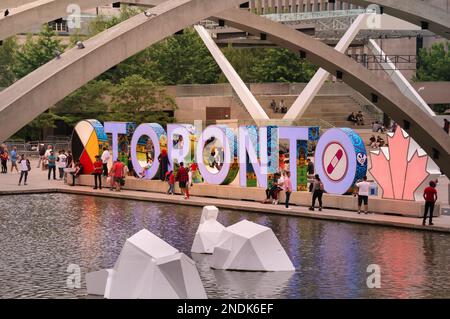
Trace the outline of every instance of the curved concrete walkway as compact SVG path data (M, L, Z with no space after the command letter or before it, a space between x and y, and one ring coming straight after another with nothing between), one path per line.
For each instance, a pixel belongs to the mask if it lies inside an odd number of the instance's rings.
M4 39L19 33L28 31L33 27L69 15L67 9L69 5L79 5L81 10L91 9L97 6L110 4L116 1L112 0L37 0L25 4L16 8L10 10L10 14L8 17L0 16L0 40ZM135 4L141 4L146 6L153 7L168 0L128 0L124 2Z
M450 177L450 136L445 133L438 123L401 93L392 81L382 80L370 71L343 54L324 44L302 33L288 27L242 10L230 9L221 13L217 18L225 20L228 25L254 34L265 33L270 41L295 52L304 51L308 60L323 68L333 75L339 70L343 73L343 81L371 100L373 94L378 96L377 106L388 114L408 132L430 156L439 155L432 158L446 175ZM409 130L405 126L405 120L410 124Z
M136 53L190 25L233 6L237 6L244 1L234 0L223 1L219 0L171 0L148 10L156 16L150 17L140 14L95 36L84 43L86 48L82 50L74 48L64 53L60 59L55 59L31 73L0 93L0 117L2 121L2 129L0 133L0 140L5 140L44 111L92 79Z
M450 40L450 14L436 7L432 6L425 1L421 0L409 0L405 1L397 0L345 0L345 2L351 3L362 7L366 7L371 4L375 4L383 8L383 12L414 24L421 26L423 22L427 22L429 30Z

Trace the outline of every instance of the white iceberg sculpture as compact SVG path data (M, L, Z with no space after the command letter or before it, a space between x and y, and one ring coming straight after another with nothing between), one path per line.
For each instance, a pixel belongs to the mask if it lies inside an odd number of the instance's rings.
M219 269L253 271L295 271L294 266L273 232L270 228L245 220L244 220L226 228L222 233L218 242L214 249L212 260L212 268Z
M126 242L113 269L108 271L102 271L86 274L88 293L100 293L104 291L104 297L112 299L203 299L207 298L204 288L194 261L149 231L144 229L129 238Z
M222 232L225 228L222 224L217 221L218 212L218 208L214 206L204 206L201 217L199 226L195 235L194 241L190 252L197 253L205 253L212 254L215 246L218 242L219 239Z

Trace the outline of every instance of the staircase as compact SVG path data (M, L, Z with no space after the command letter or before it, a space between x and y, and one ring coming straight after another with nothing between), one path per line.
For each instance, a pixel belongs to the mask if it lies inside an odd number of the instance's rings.
M348 127L352 124L346 120L348 116L351 112L363 111L365 122L365 126L358 126L359 129L371 129L371 123L378 120L378 115L371 112L366 108L362 108L351 96L345 95L317 95L314 99L302 117L302 118L315 119L320 119L336 127ZM279 119L283 118L284 114L276 113L270 108L270 104L273 98L277 104L283 99L286 106L289 108L297 98L297 96L272 96L256 96L256 98L271 119Z

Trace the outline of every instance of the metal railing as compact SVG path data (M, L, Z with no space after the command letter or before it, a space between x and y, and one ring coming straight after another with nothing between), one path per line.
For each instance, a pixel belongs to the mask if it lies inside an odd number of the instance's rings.
M310 20L321 19L327 19L341 17L356 16L368 12L364 9L352 9L350 10L346 10L324 11L311 12L293 13L285 13L271 14L267 14L261 15L264 17L277 22L290 22Z

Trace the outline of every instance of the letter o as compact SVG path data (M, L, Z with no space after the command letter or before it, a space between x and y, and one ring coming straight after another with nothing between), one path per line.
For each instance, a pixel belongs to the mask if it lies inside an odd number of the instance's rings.
M135 172L139 174L143 168L140 164L137 157L137 146L139 139L143 136L148 136L151 140L153 144L155 152L153 162L150 169L146 171L145 179L151 180L156 174L158 170L159 166L159 162L158 157L160 153L160 148L159 137L155 130L154 124L145 123L138 126L135 131L132 138L131 143L131 150L132 162Z
M315 156L315 166L317 174L319 175L326 191L332 194L344 194L353 186L356 181L366 175L367 171L367 156L364 144L360 136L350 129L346 128L335 128L326 131L321 137L316 147Z
M237 160L238 149L237 146L237 138L235 133L229 128L223 125L215 125L211 126L208 126L201 134L196 150L196 160L200 172L206 183L218 185L225 185L231 183L237 175L239 168L239 164ZM213 137L222 141L224 153L224 160L223 165L218 173L214 174L208 171L204 163L203 158L204 142Z

